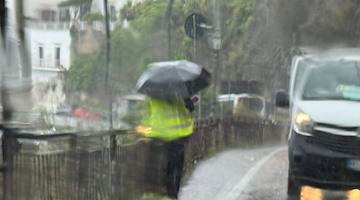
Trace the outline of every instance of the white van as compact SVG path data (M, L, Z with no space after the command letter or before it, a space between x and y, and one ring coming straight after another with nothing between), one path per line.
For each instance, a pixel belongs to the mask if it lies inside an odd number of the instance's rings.
M301 186L305 185L323 189L350 190L360 186L360 91L360 49L343 49L341 50L333 50L326 53L312 53L307 55L294 57L291 68L290 84L288 98L284 92L277 93L276 104L283 107L289 107L291 123L290 125L288 146L289 156L288 199L300 199Z

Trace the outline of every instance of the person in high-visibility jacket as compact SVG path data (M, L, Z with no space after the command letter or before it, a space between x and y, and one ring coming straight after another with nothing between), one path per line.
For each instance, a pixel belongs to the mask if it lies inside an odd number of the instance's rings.
M191 112L194 108L190 99L171 99L173 100L157 99L149 97L144 101L146 102L144 117L141 123L141 125L136 128L136 132L144 137L155 138L164 141L164 146L166 163L165 182L168 196L171 197L176 198L179 190L185 155L185 149L188 138L193 132L193 128L194 124L191 116Z
M137 132L142 135L146 137L154 138L158 138L162 140L167 142L175 140L184 137L189 136L193 131L193 121L191 117L190 111L185 107L184 100L179 99L169 100L156 99L152 98L149 98L145 100L147 104L144 115L146 115L141 122L141 126L137 127Z

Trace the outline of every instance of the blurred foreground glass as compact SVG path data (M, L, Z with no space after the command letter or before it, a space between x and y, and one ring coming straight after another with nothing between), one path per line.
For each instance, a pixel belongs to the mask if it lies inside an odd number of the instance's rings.
M11 124L15 123L20 124L28 124L32 121L33 117L31 113L32 105L31 89L32 85L30 60L28 56L25 32L24 19L22 12L23 8L22 1L18 1L15 5L15 1L8 1L8 23L4 45L6 46L6 51L1 55L4 55L2 62L2 98L4 122L6 124Z

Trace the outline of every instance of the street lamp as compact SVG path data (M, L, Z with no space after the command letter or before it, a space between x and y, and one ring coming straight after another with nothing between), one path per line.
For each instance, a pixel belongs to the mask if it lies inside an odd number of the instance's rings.
M220 63L219 56L219 52L221 48L222 38L221 39L221 34L219 31L215 31L210 37L211 46L214 53L214 58L213 77L213 83L212 100L211 111L210 116L214 116L215 112L216 102L216 96L218 77L218 71Z
M221 33L217 31L216 31L210 36L212 48L215 51L219 51L221 48L221 41L222 43Z

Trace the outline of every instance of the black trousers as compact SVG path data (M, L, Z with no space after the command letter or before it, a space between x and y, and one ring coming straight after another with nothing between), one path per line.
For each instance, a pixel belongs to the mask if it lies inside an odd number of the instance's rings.
M177 140L165 143L164 146L166 163L165 168L165 180L164 180L166 187L168 196L173 198L177 198L177 195L179 191L181 179L183 172L185 153L187 142L188 144L189 137L185 137Z

